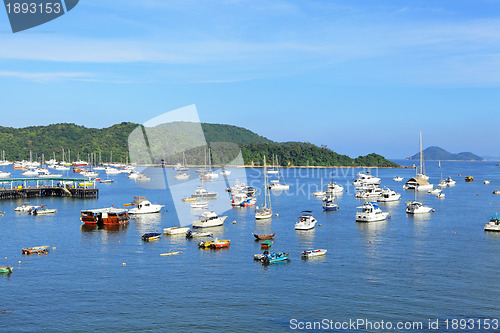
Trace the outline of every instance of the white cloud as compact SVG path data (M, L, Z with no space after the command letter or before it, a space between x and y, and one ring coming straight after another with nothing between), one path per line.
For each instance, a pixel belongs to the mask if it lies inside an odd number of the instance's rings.
M0 77L7 77L20 79L43 83L55 81L71 79L72 80L79 80L86 81L91 80L92 75L88 73L78 72L29 72L7 71L0 71Z

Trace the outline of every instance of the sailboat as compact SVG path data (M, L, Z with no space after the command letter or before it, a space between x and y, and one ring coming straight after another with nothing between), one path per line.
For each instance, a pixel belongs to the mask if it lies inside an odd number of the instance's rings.
M203 176L206 178L215 179L213 178L218 178L219 175L212 170L211 159L211 150L209 147L208 152L208 157L209 165L208 172L206 172Z
M267 171L268 174L278 174L278 171L275 166L275 156L273 153L273 167L272 169Z
M286 184L284 180L282 169L279 166L278 160L276 155L276 170L278 171L276 180L270 180L270 185L268 185L269 189L274 190L289 190L289 185ZM280 177L283 181L283 183L280 183Z
M417 170L417 175L406 182L403 188L407 190L424 191L428 191L433 189L433 185L428 182L429 177L425 173L425 166L423 154L422 137L422 133L420 132L420 174Z
M269 189L267 185L266 159L264 155L264 183L265 199L264 206L260 208L257 207L255 214L255 218L258 219L268 219L272 217L272 213L271 200ZM269 207L267 206L269 201Z

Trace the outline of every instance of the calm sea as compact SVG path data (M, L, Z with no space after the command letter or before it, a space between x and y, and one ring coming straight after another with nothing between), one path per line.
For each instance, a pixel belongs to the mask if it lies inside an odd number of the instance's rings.
M403 182L393 182L393 176L410 177L415 173L410 169L372 169L371 173L382 178L382 184L403 194L401 202L381 206L392 215L388 221L365 224L355 223L355 207L360 205L350 185L359 169L336 169L333 179L348 190L336 200L341 209L334 212L323 212L320 200L310 195L322 181L325 185L331 178L331 170L285 169L285 180L292 186L287 193L272 194L273 211L280 215L267 222L255 222L253 208L230 209L224 227L215 230L219 239L231 239L231 248L217 251L198 249L197 242L176 236L145 244L140 238L143 233L179 224L169 190L145 189L123 175L112 176L116 183L100 186L100 199L38 198L29 202L59 209L55 216L32 216L14 213L14 208L26 200L0 201L0 265L11 265L16 269L10 276L0 275L0 331L9 332L181 332L253 332L258 331L285 332L310 322L326 320L336 323L360 320L370 321L375 327L342 328L328 327L329 331L350 332L428 332L428 320L439 320L439 331L464 331L452 325L452 320L475 319L473 332L481 331L477 325L487 319L500 319L500 234L485 233L483 227L489 216L500 212L500 197L491 193L500 187L500 169L495 162L440 162L427 162L427 172L435 186L443 178L451 176L458 185L444 189L446 197L441 200L430 194L419 194L417 198L435 209L434 213L423 216L405 215L405 201L415 199L415 193L402 190ZM138 195L145 195L153 202L165 204L167 212L133 219L127 226L114 230L85 230L78 217L82 208L121 207ZM271 250L291 252L291 261L265 266L253 261L253 254L262 252L252 233L277 233ZM312 210L319 224L312 232L295 232L293 223L302 210ZM49 244L52 250L45 256L22 256L21 248ZM300 259L300 251L317 248L328 249L326 257L310 260ZM262 189L261 169L248 169L248 181ZM404 330L395 328L397 322L422 322L423 329ZM159 253L182 250L179 256L161 257ZM382 321L393 324L392 329L376 327ZM216 201L228 202L227 193L220 193ZM464 183L464 176L474 175L474 183ZM485 179L491 180L491 184L483 185ZM322 331L318 327L306 331ZM185 195L195 190L192 186Z

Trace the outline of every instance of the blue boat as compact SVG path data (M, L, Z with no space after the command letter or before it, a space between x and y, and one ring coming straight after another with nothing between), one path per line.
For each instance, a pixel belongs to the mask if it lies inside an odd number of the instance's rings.
M289 260L289 258L290 254L288 253L274 252L270 254L266 254L262 255L261 259L260 259L262 263L266 264L270 264L271 263L285 261Z
M143 235L142 236L142 240L148 242L160 239L161 237L161 233L153 232L149 232L151 233L146 233Z
M323 201L323 209L329 211L335 211L339 209L339 207L338 205L334 203L334 198L330 196L328 197L326 197Z

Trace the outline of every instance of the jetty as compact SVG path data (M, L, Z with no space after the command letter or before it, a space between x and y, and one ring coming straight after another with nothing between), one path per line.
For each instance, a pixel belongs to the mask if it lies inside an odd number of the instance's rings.
M88 198L98 198L99 192L98 188L95 186L95 182L85 178L67 178L57 177L49 178L18 178L0 179L0 200L7 199L27 198L56 196L61 197Z

